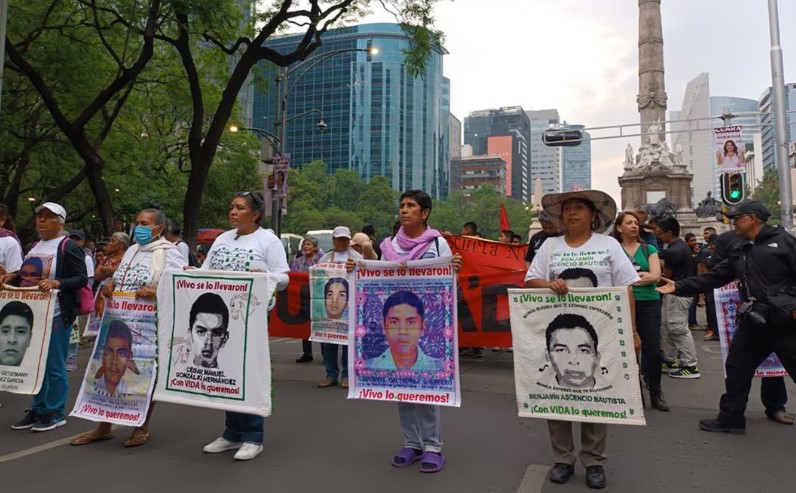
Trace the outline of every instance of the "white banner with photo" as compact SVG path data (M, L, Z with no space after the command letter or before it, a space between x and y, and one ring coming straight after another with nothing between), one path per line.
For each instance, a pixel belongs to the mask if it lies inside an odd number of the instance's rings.
M343 345L348 345L349 312L348 307L349 292L348 275L344 266L336 263L327 263L313 265L309 270L310 291L311 299L311 322L310 341Z
M144 424L150 404L157 370L157 346L156 305L154 300L136 299L134 293L115 292L106 303L101 325L74 408L70 415L94 421L107 422L125 426L140 426Z
M719 174L732 173L746 173L745 150L745 146L742 140L742 125L731 125L722 127L714 128L714 137L716 161Z
M37 394L41 388L46 367L55 301L56 291L45 291L26 289L16 289L6 285L0 292L0 391L24 394Z
M161 372L157 383L154 400L266 416L271 414L271 369L268 338L268 306L277 286L274 276L265 273L192 270L181 271L167 270L158 285L158 341Z
M515 382L519 416L557 420L638 425L645 425L638 370L633 343L633 335L628 290L624 287L609 288L570 288L569 293L561 296L548 289L508 289L510 316L514 350Z

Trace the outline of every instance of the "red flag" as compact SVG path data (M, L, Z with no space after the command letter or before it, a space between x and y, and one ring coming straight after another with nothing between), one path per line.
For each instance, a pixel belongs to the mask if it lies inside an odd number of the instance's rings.
M506 210L504 205L501 205L500 210L500 231L509 230L511 229L509 223L509 222Z

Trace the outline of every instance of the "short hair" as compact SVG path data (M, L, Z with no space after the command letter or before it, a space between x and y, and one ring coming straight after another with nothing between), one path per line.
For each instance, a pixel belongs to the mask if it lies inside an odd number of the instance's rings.
M547 327L545 333L546 347L549 351L552 335L556 330L581 328L587 331L594 343L594 348L596 352L598 348L598 336L595 329L586 318L579 314L567 313L557 315Z
M592 283L594 288L598 286L598 280L595 273L592 270L584 268L568 268L561 272L558 278L564 280L571 280L585 277L589 279Z
M181 233L181 226L179 222L177 220L173 219L169 219L169 230L170 234L179 236Z
M719 235L715 233L708 235L707 243L710 244L714 244L718 238Z
M678 220L672 217L666 217L658 220L657 223L662 232L671 232L674 236L679 237L680 233L680 224Z
M696 239L696 235L693 233L687 233L684 237L685 241L688 241L693 238Z
M372 224L368 224L364 226L363 227L361 231L369 236L373 236L374 237L376 236L376 232L375 228Z
M477 226L475 222L470 221L463 223L463 228L470 229L473 233L477 233Z
M191 307L189 319L189 331L192 331L196 318L199 313L205 313L222 315L222 327L227 331L229 320L229 309L221 296L215 293L204 293L195 300Z
M168 219L166 215L162 210L155 208L148 208L140 210L139 214L144 213L154 214L155 225L163 226L165 232L168 228Z
M712 231L714 233L718 232L717 231L715 227L711 227L709 226L704 228L703 232Z
M408 304L416 309L421 319L424 318L424 314L425 312L423 304L419 297L415 293L408 291L397 291L389 296L385 301L383 307L383 318L385 321L389 311L392 307L404 304Z
M18 301L9 301L0 311L0 324L9 316L19 316L25 319L30 327L31 331L33 330L34 317L32 309L25 303Z
M417 189L413 189L403 192L400 197L399 204L403 199L408 198L413 200L421 207L421 211L427 209L430 211L432 210L432 200L430 196L425 192L421 190ZM427 217L425 221L427 223Z
M514 236L516 234L511 230L502 230L499 232L505 236L507 236L510 238Z
M324 297L326 297L332 285L336 284L340 284L344 286L347 295L349 291L349 287L348 282L346 279L339 277L335 277L329 279L325 285L324 290Z
M111 235L111 238L113 238L117 240L117 241L125 246L125 248L129 247L130 243L130 236L123 232L116 232Z
M308 235L304 237L302 241L302 246L304 241L308 241L316 247L318 246L318 242L317 238L313 236Z
M520 235L516 234L512 234L511 242L512 240L512 242L516 240L522 243L522 238Z
M111 321L105 340L105 346L109 338L123 339L128 342L128 348L132 348L133 342L133 336L131 330L124 321L116 319Z

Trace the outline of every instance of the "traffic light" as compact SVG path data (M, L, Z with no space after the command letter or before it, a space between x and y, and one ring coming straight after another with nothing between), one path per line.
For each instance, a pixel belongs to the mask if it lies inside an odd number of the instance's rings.
M721 186L722 200L729 205L734 205L739 203L744 199L745 189L745 181L743 173L728 173L721 176Z
M544 131L542 138L544 145L552 147L564 147L577 146L581 144L583 139L583 133L579 130L563 130L552 129Z

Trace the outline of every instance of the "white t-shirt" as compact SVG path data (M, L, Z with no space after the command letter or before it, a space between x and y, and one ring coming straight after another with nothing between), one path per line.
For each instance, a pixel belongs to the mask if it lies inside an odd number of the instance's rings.
M230 230L218 236L211 247L201 269L247 272L254 270L259 270L277 275L277 290L282 290L287 287L289 280L288 276L289 268L284 248L280 239L270 230L259 228L254 232L246 235L239 235L237 230Z
M540 279L551 281L563 277L568 281L578 278L583 278L583 284L567 283L573 287L602 287L627 286L639 281L640 279L633 266L618 241L611 237L593 233L587 242L574 249L567 244L564 236L549 238L542 244L526 274L525 280Z
M0 238L0 266L4 267L7 273L12 273L16 272L20 269L22 262L22 251L19 242L12 236Z
M181 240L179 240L175 245L184 257L186 264L188 264L189 260L189 254L190 250L188 245L185 241Z
M121 261L118 269L113 273L114 291L131 292L135 292L142 287L151 285L153 282L150 270L153 251L142 251L139 244L133 244L126 251ZM161 271L169 269L181 269L188 264L182 257L181 252L176 248L171 248L166 252L165 259L165 266Z
M25 258L26 259L38 258L40 260L42 269L39 274L38 279L39 281L46 278L55 279L57 255L60 244L63 240L62 235L54 239L38 241ZM54 317L60 315L60 305L57 297L54 297L55 302L54 307Z
M430 246L422 256L421 259L425 259L442 257L453 256L451 249L444 237L440 236L430 243ZM391 239L391 243L396 253L402 256L407 256L410 252L404 251L399 245L396 237ZM384 257L382 260L386 260Z
M91 284L91 280L93 279L94 275L95 268L93 259L90 255L86 254L85 257L85 261L87 268L87 276L89 280L89 287Z
M334 251L329 252L324 255L319 259L318 263L339 263L345 264L350 256L352 258L355 260L362 260L363 256L351 248L350 247L344 252L340 252Z

